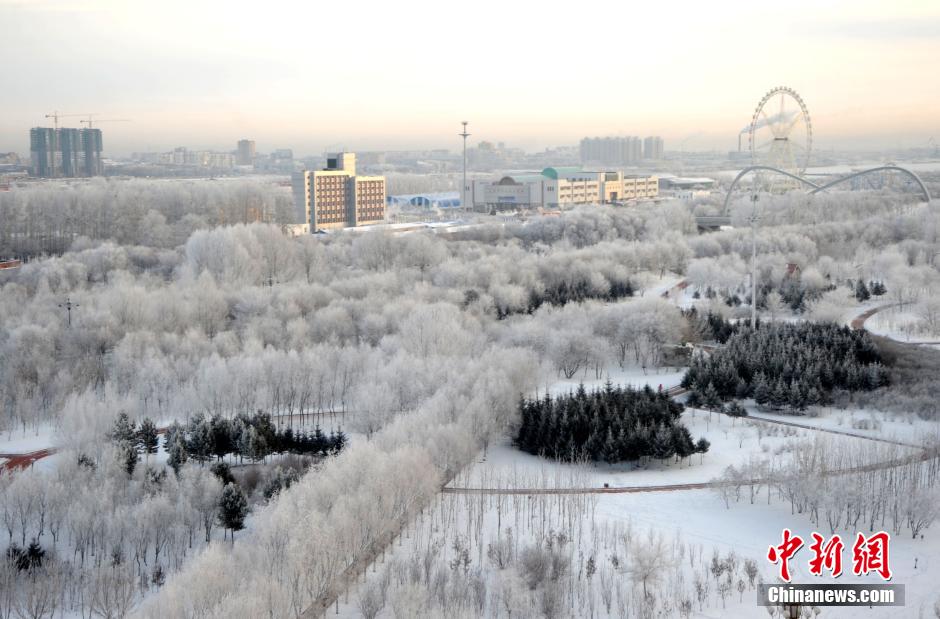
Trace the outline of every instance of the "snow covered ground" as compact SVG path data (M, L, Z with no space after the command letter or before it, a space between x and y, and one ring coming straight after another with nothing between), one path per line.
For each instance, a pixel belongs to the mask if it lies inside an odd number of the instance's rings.
M903 442L918 445L930 440L936 440L940 429L940 423L921 419L914 415L903 415L866 409L841 409L833 407L814 407L808 415L796 415L758 410L749 400L745 405L752 418L762 418L814 427L866 437Z
M606 483L612 488L636 486L653 486L707 482L719 476L730 464L739 467L750 459L757 461L773 461L778 465L784 464L801 443L812 440L814 431L773 425L750 419L734 420L726 416L688 408L682 415L682 422L689 428L694 440L704 436L712 445L705 457L696 455L679 464L672 459L663 462L653 461L643 466L630 463L615 464L597 463L574 464L553 462L540 457L522 452L513 446L509 437L489 448L486 459L478 462L450 483L451 487L530 488L572 486L599 488ZM832 443L864 441L850 437L832 436Z
M579 499L560 495L499 495L502 499L471 494L444 494L427 519L422 518L366 575L365 583L375 583L382 579L384 567L428 555L429 540L440 538L435 559L443 565L454 565L460 544L469 546L470 570L481 570L492 591L504 579L483 551L500 538L496 530L513 526L523 545L545 537L534 522L537 513L564 512L569 502L576 502L586 531L571 534L576 548L570 554L583 562L586 556L596 556L599 563L610 560L598 541L612 527L633 527L639 532L654 531L667 537L673 547L688 549L687 559L670 563L670 575L663 577L663 599L673 594L675 600L691 591L690 582L713 552L756 560L762 581L776 582L776 568L766 560L768 546L779 544L784 527L807 539L814 530L828 536L830 532L812 524L807 514L792 514L789 504L760 490L753 504L745 497L728 508L714 489L685 489L681 490L579 495ZM703 463L697 455L685 463L653 463L647 466L555 463L521 452L512 446L509 437L489 448L488 453L449 485L454 488L518 488L651 486L705 482L716 478L728 464L739 465L753 458L785 460L797 444L822 434L830 441L865 445L872 437L916 443L939 432L937 423L866 410L822 408L809 417L761 412L748 402L753 418L738 420L689 408L682 417L694 437L704 436L713 444ZM895 535L890 546L893 582L906 585L906 605L902 608L822 608L822 617L918 618L930 615L938 595L935 584L940 576L940 529L927 529L922 540ZM735 590L723 602L713 586L701 611L697 602L691 616L740 618L764 616L765 611L756 607L754 590L747 588L742 596ZM850 567L840 579L813 577L808 571L808 545L791 564L795 582L853 584L882 583L877 576L861 577L851 574L851 541L843 559ZM635 371L609 372L612 383L669 387L679 382L682 372L651 373L645 376ZM358 599L368 584L357 585L338 605L338 617L359 617ZM763 422L758 418L804 425L858 436L843 436ZM556 381L548 387L553 395L577 388L579 381ZM631 582L629 567L614 574L623 584ZM854 540L856 529L837 528L843 539ZM587 386L602 385L606 378L584 382ZM387 606L378 617L394 616ZM674 607L661 616L679 616ZM607 616L601 605L597 616Z
M13 454L23 454L53 447L54 443L55 429L47 425L36 429L29 429L24 432L21 430L13 430L6 432L0 433L0 453Z
M687 368L679 367L648 368L645 372L641 368L633 367L621 368L617 365L613 365L604 369L598 377L592 369L586 369L578 373L571 379L559 379L553 378L550 383L540 388L540 394L547 392L553 395L557 395L576 391L582 383L589 392L594 388L603 387L608 380L614 385L629 386L636 388L648 385L655 390L660 389L668 389L679 384Z
M906 343L929 343L935 345L940 345L940 334L933 334L921 331L916 327L920 320L913 312L896 308L887 308L871 316L865 323L865 328L871 333Z

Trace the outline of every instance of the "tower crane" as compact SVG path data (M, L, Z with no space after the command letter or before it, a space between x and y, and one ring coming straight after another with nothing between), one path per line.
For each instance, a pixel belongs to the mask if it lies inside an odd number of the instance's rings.
M68 117L72 117L85 116L90 117L94 115L85 113L79 114L63 114L56 111L45 115L45 118L54 118L54 128L58 130L58 124L59 118Z
M93 128L93 124L103 122L130 122L131 119L122 118L104 119L99 119L93 118L99 114L87 114L87 119L80 120L79 123L86 124L89 129Z

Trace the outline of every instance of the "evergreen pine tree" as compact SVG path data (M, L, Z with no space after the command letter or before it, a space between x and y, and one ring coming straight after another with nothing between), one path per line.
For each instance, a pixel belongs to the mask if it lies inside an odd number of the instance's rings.
M347 443L347 436L340 427L335 434L331 433L329 453L334 455L341 452Z
M703 460L705 452L707 453L710 447L710 442L702 436L695 444L695 451L701 455Z
M228 464L223 461L214 463L210 468L210 471L219 479L223 486L235 482L235 479Z
M856 284L855 289L855 296L858 302L864 302L870 299L871 295L869 290L865 283L862 279L859 279Z
M620 460L619 448L611 430L608 428L606 437L603 448L603 460L609 464L613 464Z
M762 406L768 404L771 398L771 391L763 373L759 373L755 382L753 391L754 393L754 399L757 404Z
M210 425L203 415L199 414L192 418L189 424L188 430L187 451L190 457L197 462L202 463L210 459L213 446Z
M111 440L117 443L133 443L136 439L136 432L135 425L130 422L127 413L121 412L118 416L113 425L110 435Z
M234 544L234 533L244 528L244 521L248 511L248 506L246 497L236 484L230 482L223 489L219 502L219 521L222 526L230 531L232 535L232 541Z
M788 391L788 396L787 398L789 407L794 410L805 410L805 402L799 381L795 379L790 384Z
M702 404L706 408L710 410L717 410L721 405L721 399L713 383L709 382L704 392Z
M178 478L183 464L187 461L188 455L185 442L181 433L177 432L172 437L171 442L168 446L168 463Z
M778 379L775 384L770 394L770 399L769 401L772 408L777 409L783 408L788 402L789 392L782 379Z
M127 442L122 444L120 448L122 457L121 461L123 470L127 473L128 476L132 476L139 460L139 457L136 445L133 443Z
M264 436L260 433L256 427L253 426L248 429L248 457L254 461L263 461L269 453L269 446Z
M209 420L209 430L210 436L211 452L217 459L221 459L228 454L236 450L232 435L232 424L217 413Z
M137 443L145 454L154 454L158 451L159 437L156 426L152 420L148 417L143 419L137 432Z
M661 460L667 459L676 453L672 432L666 425L661 425L657 431L653 434L652 443L652 457Z

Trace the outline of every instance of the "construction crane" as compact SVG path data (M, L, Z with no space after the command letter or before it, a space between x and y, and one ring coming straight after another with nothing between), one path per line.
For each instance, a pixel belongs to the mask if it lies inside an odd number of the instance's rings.
M89 129L93 128L93 123L108 122L130 122L130 119L123 118L107 119L97 119L93 118L99 114L87 114L87 120L80 120L79 123L86 124Z
M68 117L76 117L81 116L90 117L96 114L89 114L85 113L77 114L63 114L56 111L45 115L45 118L54 118L54 125L55 129L58 129L58 124L59 118Z

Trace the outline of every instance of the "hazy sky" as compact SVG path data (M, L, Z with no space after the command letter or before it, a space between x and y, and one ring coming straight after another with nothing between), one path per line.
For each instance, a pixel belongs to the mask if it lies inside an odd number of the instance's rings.
M0 151L28 152L28 128L47 124L47 112L97 113L133 122L101 124L108 154L186 146L230 150L241 136L256 139L259 152L290 146L300 155L343 146L350 149L459 148L459 120L471 121L472 142L486 138L532 149L574 143L584 135L662 134L668 149L733 149L759 98L772 86L789 85L801 93L811 112L816 143L825 148L924 146L932 135L940 142L940 4L937 0L738 2L674 1L558 2L345 1L63 0L0 0Z

